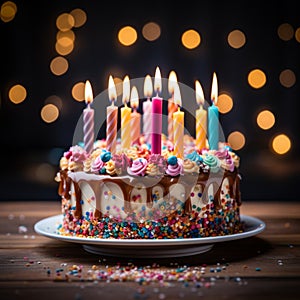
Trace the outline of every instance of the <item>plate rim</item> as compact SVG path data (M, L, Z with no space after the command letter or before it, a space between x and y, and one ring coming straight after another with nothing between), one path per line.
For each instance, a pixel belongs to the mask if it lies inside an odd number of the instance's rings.
M245 222L246 228L244 232L222 236L209 237L193 238L171 239L131 239L133 240L125 239L114 239L88 238L84 238L73 236L66 236L55 233L57 226L64 216L60 214L41 219L34 224L34 229L36 233L43 236L61 241L84 244L89 244L101 246L120 246L124 247L148 246L161 246L184 245L211 244L242 239L254 236L262 232L266 227L265 222L258 218L242 214L240 216L242 222Z

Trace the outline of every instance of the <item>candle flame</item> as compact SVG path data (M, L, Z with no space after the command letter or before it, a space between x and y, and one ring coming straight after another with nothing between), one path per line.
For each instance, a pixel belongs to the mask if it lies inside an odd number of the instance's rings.
M202 87L199 81L197 79L195 82L196 98L196 100L198 104L203 106L204 104L204 95Z
M123 83L123 96L122 100L125 105L128 103L130 95L130 84L129 77L127 74L124 78Z
M108 91L110 101L114 103L116 101L117 97L116 89L114 81L112 76L110 74L109 78Z
M180 89L178 83L177 83L175 84L174 85L174 103L178 105L178 106L182 106L181 96Z
M161 79L161 73L159 68L157 66L155 73L154 88L157 93L160 93L161 91L161 85L162 87Z
M138 107L139 103L139 99L138 92L136 86L133 86L131 90L130 104L133 109L136 109Z
M93 101L93 94L91 85L89 80L87 80L85 84L85 101L87 105L92 103Z
M212 88L211 95L211 99L214 105L217 105L218 95L218 90L217 77L215 71L213 74Z
M177 83L177 76L175 72L176 71L171 71L169 75L168 88L170 94L173 94L174 92L174 87Z
M150 98L152 95L153 91L153 87L152 80L150 75L146 75L144 83L144 93L145 97Z

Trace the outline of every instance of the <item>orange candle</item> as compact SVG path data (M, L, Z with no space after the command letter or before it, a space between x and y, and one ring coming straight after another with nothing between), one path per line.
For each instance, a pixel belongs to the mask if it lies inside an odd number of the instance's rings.
M179 86L178 84L174 86L174 101L178 106L178 110L174 113L173 114L173 120L174 140L174 155L178 157L179 158L183 158L184 156L184 112L180 110L181 102L181 98Z
M134 86L133 86L131 91L131 95L130 104L133 110L131 114L131 140L133 145L139 143L140 131L141 114L137 112L137 108L139 104L139 100L137 88Z
M197 79L195 82L196 98L196 100L200 108L196 110L196 145L197 149L202 150L200 149L206 148L206 143L207 123L207 111L203 109L204 101L205 101L204 96L203 90L199 81Z

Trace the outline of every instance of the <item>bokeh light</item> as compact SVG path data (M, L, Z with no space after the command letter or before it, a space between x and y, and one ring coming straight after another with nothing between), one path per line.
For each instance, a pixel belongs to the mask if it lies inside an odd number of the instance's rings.
M201 37L199 33L195 30L194 29L190 29L190 30L185 31L182 35L181 39L182 45L188 49L193 49L199 46L201 42Z
M243 148L245 144L246 139L245 138L244 134L238 131L233 131L235 132L231 132L228 136L228 142L233 150L239 150Z
M62 75L67 72L69 64L68 63L67 59L63 58L65 57L58 56L58 57L53 58L50 64L50 69L53 74L58 76Z
M288 69L282 71L279 76L279 80L282 86L289 88L293 86L296 82L296 78L295 74L292 70Z
M266 84L266 76L264 72L262 70L258 69L253 69L255 70L250 71L248 75L248 82L250 86L256 89L258 89L262 87Z
M60 111L62 108L63 104L62 100L59 96L55 95L50 95L52 96L47 97L45 101L43 102L46 104L51 104L55 105Z
M63 56L70 54L73 51L74 47L74 43L67 43L67 45L62 45L58 40L55 45L55 49L57 53ZM69 39L68 41L70 41Z
M47 123L51 123L57 120L57 119L59 115L59 111L58 107L53 104L47 104L42 108L41 113L41 117L43 121Z
M9 22L13 20L14 19L17 12L17 6L14 2L10 1L6 1L1 5L0 16L2 21L5 22Z
M230 112L233 106L233 102L232 98L227 94L223 93L218 95L218 101L217 105L219 109L219 112L224 114Z
M129 26L124 26L126 27L121 28L119 32L118 33L118 39L121 44L125 46L130 46L136 42L137 38L137 32L133 27Z
M294 36L294 30L292 26L288 23L283 23L278 27L277 31L279 38L285 41L291 40Z
M153 22L148 22L150 23L145 24L142 29L142 34L145 39L149 41L153 41L159 38L161 34L161 29L159 25L157 23Z
M284 154L285 154L290 150L291 146L291 141L289 137L287 135L283 134L279 134L273 138L271 145L274 152L281 155Z
M72 96L74 100L81 102L85 100L85 93L84 95L85 87L85 83L83 82L79 82L75 84L74 85L72 89Z
M267 110L262 110L257 116L257 123L260 128L264 130L270 129L275 123L275 117L273 113L271 111Z
M11 102L15 103L13 104L18 104L22 102L26 99L27 93L25 87L19 84L17 84L10 88L8 95L9 98Z
M56 20L56 24L57 28L61 31L67 31L71 29L75 24L75 22L74 18L71 14L67 13L63 13L59 15Z
M246 38L244 33L242 31L238 30L232 30L234 31L230 32L227 39L228 43L231 47L236 49L240 48L244 46L246 42Z
M74 19L74 27L77 28L83 26L85 24L87 20L87 17L86 12L79 8L75 8L77 9L73 9L70 13Z
M298 27L295 32L295 38L298 43L300 43L300 27Z

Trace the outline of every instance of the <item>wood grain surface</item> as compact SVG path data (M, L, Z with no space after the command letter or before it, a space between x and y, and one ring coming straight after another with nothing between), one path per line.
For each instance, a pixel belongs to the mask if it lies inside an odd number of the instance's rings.
M272 202L243 202L241 209L242 214L259 218L266 223L266 229L256 236L240 240L216 243L212 249L206 253L187 257L145 259L102 256L86 252L80 244L61 241L38 235L34 230L34 223L46 217L60 214L60 202L26 201L21 202L0 202L0 254L0 299L158 299L300 299L300 204L292 202L288 203Z

